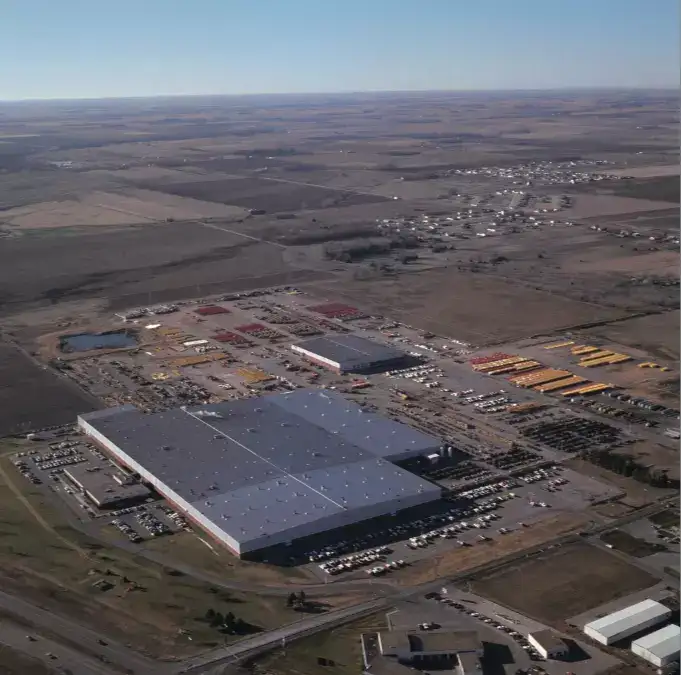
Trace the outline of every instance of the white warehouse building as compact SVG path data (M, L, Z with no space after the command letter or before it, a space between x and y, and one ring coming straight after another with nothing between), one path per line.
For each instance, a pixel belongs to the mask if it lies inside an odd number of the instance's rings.
M646 600L605 616L585 625L583 630L585 634L601 644L609 645L663 622L671 616L671 610L660 603L653 600Z
M642 637L632 642L631 649L633 653L659 668L666 666L671 663L678 661L681 649L681 628L677 625L670 625Z

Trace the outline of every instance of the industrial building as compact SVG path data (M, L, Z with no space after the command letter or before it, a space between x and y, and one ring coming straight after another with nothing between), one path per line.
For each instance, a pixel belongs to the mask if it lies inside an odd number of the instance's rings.
M148 488L127 476L105 471L99 468L93 468L87 464L83 465L75 465L65 468L64 474L87 498L101 509L127 506L142 502L152 494Z
M455 631L442 629L423 631L405 631L395 630L378 633L378 643L381 655L385 657L391 657L403 663L415 663L428 660L432 662L441 659L453 659L460 653L467 653L482 656L483 651L481 642L477 634L473 631Z
M390 369L403 363L407 357L405 353L390 346L378 343L355 335L348 334L314 338L290 347L293 351L308 360L338 373L352 373L375 372Z
M564 657L568 654L569 650L568 646L562 638L549 629L545 629L528 635L528 643L533 646L542 657L546 659L559 659Z
M605 616L589 623L584 626L584 633L601 644L609 645L663 622L671 616L671 610L660 603L653 600L646 600Z
M677 625L667 625L667 626L654 632L634 640L631 645L631 651L658 668L662 668L670 664L679 660L681 641L681 628Z
M362 649L365 675L375 675L386 673L393 675L408 675L416 670L430 669L456 673L460 675L482 675L480 659L483 654L483 646L477 633L472 631L460 631L443 628L434 630L420 631L392 630L362 635Z
M366 520L437 500L442 489L391 462L434 453L440 449L440 441L407 426L363 410L334 391L303 390L226 402L189 409L183 408L146 415L129 405L79 416L79 428L119 462L141 476L192 521L239 556Z

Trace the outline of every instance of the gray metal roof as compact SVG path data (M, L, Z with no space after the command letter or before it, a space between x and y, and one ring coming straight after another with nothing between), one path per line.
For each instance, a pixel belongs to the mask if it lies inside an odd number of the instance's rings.
M662 620L671 614L671 610L655 600L648 599L630 606L589 623L584 626L607 637L614 637L641 624L656 618Z
M348 522L356 521L349 512L357 508L404 499L426 493L437 499L440 488L382 459L438 449L439 440L374 414L368 414L335 392L319 390L300 390L289 393L221 403L188 410L179 409L152 414L115 408L109 415L82 415L83 419L119 448L238 541L246 541L337 513L348 512Z
M356 335L348 334L342 335L326 336L315 338L300 343L295 346L339 364L342 370L350 371L359 367L365 368L370 364L378 364L385 362L393 361L406 357L405 353L391 346L372 341Z
M377 414L368 412L358 405L332 390L302 389L276 396L276 404L301 419L321 427L330 433L342 437L345 441L365 450L375 456L396 459L406 454L425 453L438 449L440 443L433 437Z
M149 489L138 483L132 483L128 485L118 483L112 476L112 471L100 470L92 472L90 464L83 464L66 467L65 474L86 490L96 501L100 505L104 505L130 499L142 499L150 495Z
M634 646L645 650L662 659L668 658L680 652L681 644L681 628L677 625L671 624L661 629L637 639L632 644L632 649Z

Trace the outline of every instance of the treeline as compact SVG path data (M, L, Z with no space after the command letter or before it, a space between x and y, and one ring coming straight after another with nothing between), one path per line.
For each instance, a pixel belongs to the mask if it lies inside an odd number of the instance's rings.
M331 244L325 247L324 252L326 259L349 263L361 261L367 258L388 254L396 250L405 249L415 249L419 247L419 240L415 237L401 237L381 240L366 241L349 244ZM413 253L409 259L415 259Z
M232 612L222 613L213 609L208 609L205 615L205 620L209 623L211 627L215 628L221 632L233 635L244 635L261 631L259 627L249 623L241 618L235 616Z
M612 453L608 450L597 449L588 451L584 455L587 460L596 465L619 474L649 485L656 488L672 489L679 490L681 483L678 479L670 479L666 470L643 465L630 455Z
M335 229L323 230L315 232L304 232L296 234L287 234L281 237L279 241L287 245L306 245L333 242L343 242L354 239L376 236L377 232L376 228L372 226L361 225L354 228L350 228L343 230Z

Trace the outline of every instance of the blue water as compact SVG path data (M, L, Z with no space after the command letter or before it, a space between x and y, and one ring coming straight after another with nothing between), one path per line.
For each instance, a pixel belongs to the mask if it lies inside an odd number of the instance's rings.
M95 349L105 349L129 347L135 346L137 342L133 334L128 333L124 331L98 334L87 333L65 336L61 337L61 351L68 352L87 351Z

